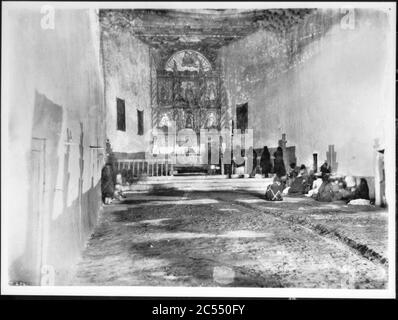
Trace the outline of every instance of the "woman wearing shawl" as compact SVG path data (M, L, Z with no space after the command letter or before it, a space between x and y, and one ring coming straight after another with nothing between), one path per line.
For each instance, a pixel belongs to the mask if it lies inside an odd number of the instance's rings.
M276 152L274 154L275 159L274 160L274 173L279 177L285 176L286 175L286 171L283 159L283 152L281 147L278 147Z
M354 199L363 199L368 200L370 199L369 194L369 188L367 182L365 178L361 178L360 180L360 184L359 185L355 191L354 195Z
M270 153L267 147L268 146L264 146L260 161L260 166L262 170L262 173L264 177L268 177L268 174L271 173L272 169L272 165L270 157Z
M332 202L335 198L335 197L332 186L329 180L329 176L330 175L326 174L322 176L322 184L319 189L317 194L315 196L315 200L323 202Z
M101 172L101 185L102 199L103 203L108 204L110 203L112 198L113 198L115 191L115 186L113 174L112 165L108 163L104 166L104 167Z
M250 147L248 151L249 159L247 160L250 160L250 155L252 155L252 170L250 174L250 177L255 177L257 166L257 153L253 147Z
M265 199L268 201L282 201L283 199L282 194L284 187L281 180L278 176L275 176L272 184L268 185L265 194Z

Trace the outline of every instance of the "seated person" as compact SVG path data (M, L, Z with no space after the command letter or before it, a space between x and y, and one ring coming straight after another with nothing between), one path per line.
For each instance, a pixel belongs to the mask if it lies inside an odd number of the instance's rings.
M314 181L318 178L315 175L313 170L310 170L310 172L306 179L306 186L304 192L304 194L306 194L312 189Z
M361 199L370 200L369 193L369 188L367 182L365 178L361 178L360 181L359 185L356 189L353 195L352 199Z
M346 176L344 179L344 180L346 184L346 186L349 190L354 191L356 187L356 179L352 176Z
M339 180L337 179L330 179L331 186L334 193L340 192L339 191L340 189L339 184Z
M288 192L290 194L304 194L307 186L307 182L304 176L299 176L295 178L295 179L292 183Z
M308 173L306 168L303 164L300 168L299 174L291 184L288 193L291 194L304 194L308 192L310 187L312 184L312 180L310 181Z
M350 199L352 195L352 194L347 188L346 181L345 183L344 179L339 179L337 185L338 183L338 189L336 193L335 191L335 199L338 200L344 200L346 201Z
M333 189L331 184L329 181L329 176L328 174L324 174L322 177L322 184L319 189L317 194L315 195L314 196L315 200L323 202L330 202L334 200L335 199Z
M239 164L237 161L236 157L233 157L233 163L235 167L235 173L240 176L243 176L245 172L245 165L246 159L245 154L243 149L240 149L241 158ZM243 158L243 162L242 160Z
M298 175L299 173L299 169L296 165L295 163L291 163L289 167L288 174L287 173L288 179L288 185L290 186L294 180Z
M303 164L300 166L299 175L306 177L308 176L308 172L306 166Z
M265 199L269 201L282 201L283 199L282 194L284 187L280 178L276 176L275 176L272 184L268 185L265 194Z
M318 177L318 176L314 174L313 179L312 177L313 181L311 187L311 189L307 192L306 196L311 197L317 194L321 185L322 185L322 179Z
M320 168L320 169L322 176L327 175L329 175L331 173L331 169L327 161L325 160L323 164Z

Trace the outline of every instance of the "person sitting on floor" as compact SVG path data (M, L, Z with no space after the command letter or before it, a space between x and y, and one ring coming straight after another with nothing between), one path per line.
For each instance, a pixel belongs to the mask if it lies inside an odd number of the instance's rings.
M339 192L340 189L339 184L339 180L335 178L331 178L333 179L330 179L331 186L334 193L335 193Z
M299 174L300 175L304 177L308 177L308 171L305 165L303 163L300 167Z
M315 200L323 202L332 202L335 198L334 199L334 194L331 183L329 181L329 176L328 174L324 174L322 177L322 184L319 189L317 194L314 196Z
M235 166L235 173L241 178L243 178L245 173L245 165L247 158L245 157L245 153L243 149L240 149L240 147L238 147L240 151L241 156L240 163L238 163L236 157L233 158L233 159Z
M331 169L327 161L325 160L323 165L320 168L320 169L322 176L327 175L329 175L331 173Z
M360 181L359 185L356 189L353 195L352 200L357 199L363 199L368 200L370 199L369 194L369 188L367 182L365 178L361 178Z
M307 193L312 189L314 181L317 179L313 170L310 170L309 175L307 177L305 192L303 193Z
M291 185L296 177L297 177L299 173L299 169L294 162L289 165L288 178L288 186L292 186Z
M307 193L311 185L308 173L306 168L305 165L301 165L299 173L290 186L290 188L288 192L290 194L303 194Z
M272 184L268 185L265 194L265 199L269 201L282 201L283 199L282 194L284 186L283 185L280 178L277 176L275 176Z
M337 181L338 189L336 193L335 191L335 199L338 200L342 200L346 201L350 199L352 194L347 188L346 181L345 183L344 179L340 179Z
M311 189L307 192L306 196L308 197L312 197L316 195L318 193L319 189L323 182L321 178L317 175L314 174L313 181L311 187Z
M351 198L346 202L350 205L367 205L372 204L370 200L369 194L369 190L367 182L365 178L361 178L359 183L357 187L354 192L353 191Z
M288 191L289 194L301 194L305 193L307 182L304 176L300 175L295 178L295 179L292 183Z

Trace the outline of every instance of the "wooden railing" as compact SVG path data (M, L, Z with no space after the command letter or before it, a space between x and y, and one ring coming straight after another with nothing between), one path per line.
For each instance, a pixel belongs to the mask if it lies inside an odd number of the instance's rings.
M166 160L156 160L135 159L131 160L127 159L118 159L115 165L117 173L121 173L132 178L138 178L144 176L152 177L155 176L173 176L174 168L174 164Z

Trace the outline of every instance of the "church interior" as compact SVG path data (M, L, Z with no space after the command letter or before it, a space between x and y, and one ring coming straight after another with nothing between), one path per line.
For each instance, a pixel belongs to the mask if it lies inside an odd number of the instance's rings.
M96 239L110 232L106 221L120 212L139 212L141 219L154 219L147 227L159 238L182 223L173 211L192 212L188 219L193 225L202 223L196 218L216 210L231 214L230 224L243 224L234 214L239 213L254 226L263 220L259 200L279 172L265 169L264 150L268 150L270 163L276 163L279 151L286 176L297 167L323 178L323 165L326 161L330 176L358 181L364 178L368 186L368 205L364 207L331 204L318 210L342 210L336 213L342 220L331 228L348 228L354 215L364 224L372 224L375 229L347 230L360 235L348 244L359 252L362 238L373 239L361 257L369 266L373 288L385 288L385 280L379 271L386 269L388 215L383 213L394 203L394 195L387 192L392 186L387 177L393 177L393 138L394 87L390 73L394 44L389 35L391 28L391 9L322 9L318 8L216 9L136 9L132 8L66 9L33 7L25 10L17 7L8 7L4 27L3 100L7 151L3 153L7 174L7 188L3 190L8 240L7 258L10 282L14 285L76 284L75 268L87 268L79 273L83 283L106 285L215 285L290 287L307 285L291 275L284 280L265 276L260 267L254 277L242 266L227 264L234 272L234 280L217 280L218 265L212 265L211 281L205 277L210 263L202 259L189 270L178 251L182 244L174 247L167 241L157 253L159 257L166 249L174 258L176 274L155 280L142 268L128 281L132 266L126 260L111 262L112 249L102 247ZM299 215L315 207L306 197L291 198L287 195L278 208L274 201L267 210L273 214L285 205L289 221L302 221ZM111 164L120 197L109 204L103 202L103 167ZM245 232L241 230L226 230L225 236L214 236L215 241L226 239L260 239L259 230ZM358 275L351 285L324 279L307 286L368 288ZM145 266L157 257L132 240L130 249ZM200 239L213 239L207 229L220 223L220 231L226 227L214 212L209 218ZM148 235L125 213L120 213L119 221L130 221L136 237ZM227 147L237 140L244 161L241 166ZM187 237L184 246L198 239L191 229L184 226L178 236ZM228 209L218 207L222 201L230 207L242 192L247 192L248 200ZM119 265L125 280L102 274L104 267L109 272ZM108 255L102 269L88 257ZM273 264L300 265L278 255ZM174 203L169 215L151 212ZM203 265L189 281L177 272L189 274L198 265ZM314 221L308 223L318 234L320 229ZM151 240L148 248L156 247L161 240ZM163 226L167 219L176 219L174 224ZM286 244L277 252L293 250ZM321 258L316 264L322 269Z

